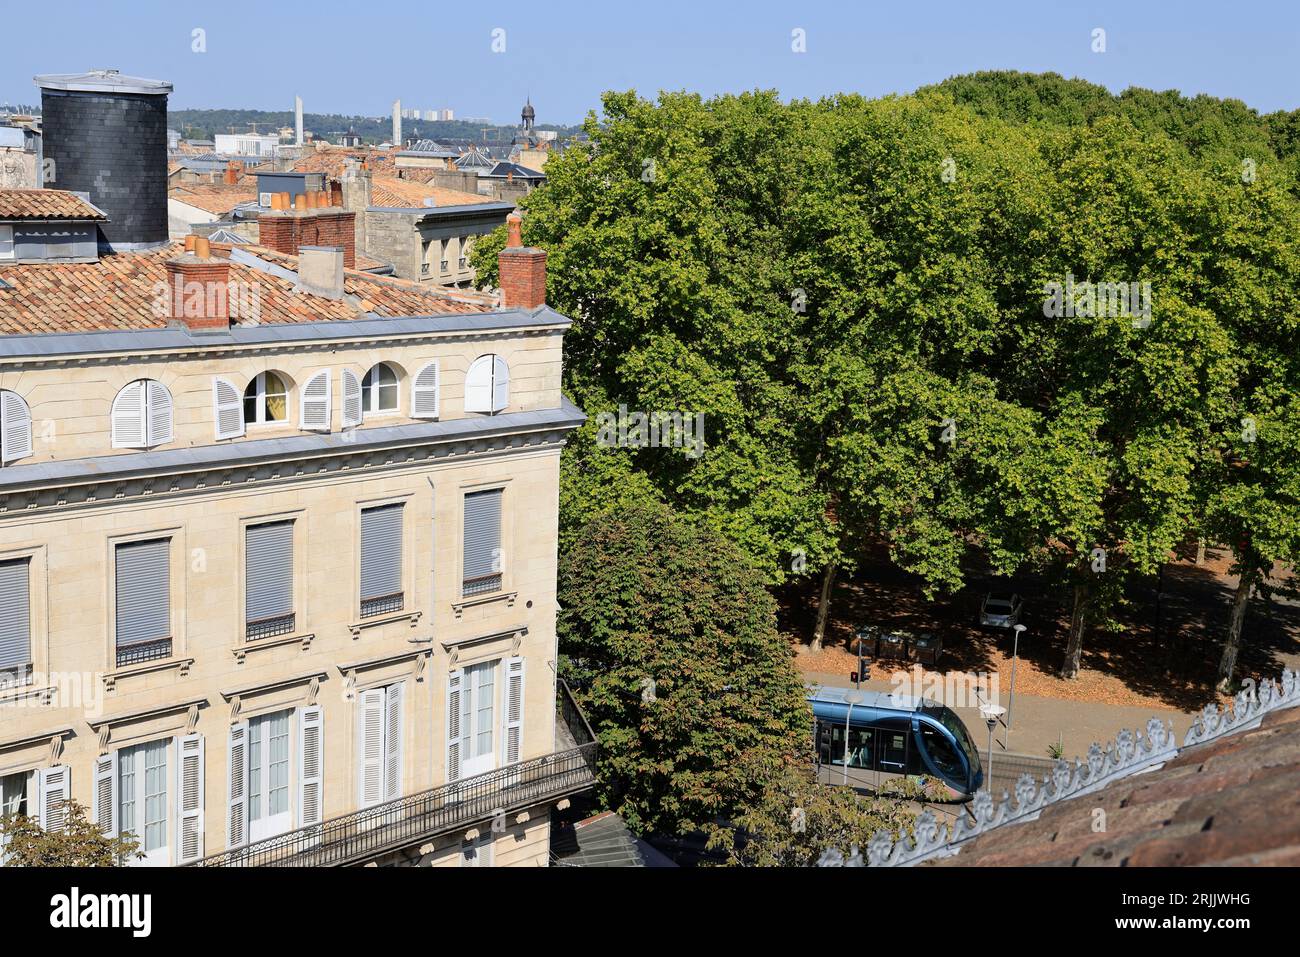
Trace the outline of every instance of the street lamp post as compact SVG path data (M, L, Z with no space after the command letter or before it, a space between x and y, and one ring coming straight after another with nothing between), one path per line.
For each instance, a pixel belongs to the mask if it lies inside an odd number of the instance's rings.
M986 722L989 734L988 745L988 765L986 777L986 783L988 790L992 795L993 746L994 730L1001 716L1006 710L990 703L981 707L980 711Z
M1012 723L1012 712L1014 701L1015 682L1018 658L1018 642L1021 635L1027 628L1022 624L1016 624L1014 628L1013 651L1013 658L1011 674L1011 679L1006 722L1005 746L1009 751L1009 739Z

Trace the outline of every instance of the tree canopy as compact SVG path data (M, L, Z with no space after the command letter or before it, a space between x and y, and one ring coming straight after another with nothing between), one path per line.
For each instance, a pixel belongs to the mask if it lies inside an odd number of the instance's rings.
M605 94L602 113L587 119L588 140L551 159L546 186L527 197L524 239L549 251L549 302L575 320L566 342L566 388L592 415L619 407L704 413L706 450L696 458L675 447L608 447L589 424L567 457L564 473L565 542L586 517L642 497L661 501L730 540L769 584L822 571L826 598L836 568L853 564L862 539L883 540L896 564L920 575L931 591L960 588L973 551L1002 572L1045 570L1075 596L1063 674L1076 674L1086 630L1107 619L1128 577L1150 573L1192 533L1252 542L1246 561L1260 570L1299 559L1293 417L1300 380L1293 301L1300 286L1294 117L1260 116L1238 102L1137 90L1119 94L1061 76L994 73L956 78L912 95L871 100L851 95L785 104L771 91L727 96ZM475 267L492 283L500 232L475 246Z

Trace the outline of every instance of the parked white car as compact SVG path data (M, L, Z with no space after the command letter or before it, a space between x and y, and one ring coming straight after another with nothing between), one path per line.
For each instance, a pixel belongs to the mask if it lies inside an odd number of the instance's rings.
M980 626L985 627L1009 629L1014 627L1019 621L1024 602L1018 594L990 592L985 597L982 603L980 614Z

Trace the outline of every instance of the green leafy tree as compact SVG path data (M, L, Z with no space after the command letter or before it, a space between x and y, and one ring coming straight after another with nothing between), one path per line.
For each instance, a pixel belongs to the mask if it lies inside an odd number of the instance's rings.
M142 858L143 854L138 851L139 843L131 836L109 837L101 826L90 820L84 807L74 800L63 803L64 825L60 830L44 830L36 819L25 815L8 815L0 819L0 840L5 867L119 867L132 856Z
M918 808L909 801L859 796L852 788L833 786L817 782L809 764L786 759L760 768L751 763L750 771L760 783L756 799L732 821L711 831L708 847L725 855L725 866L772 867L815 867L823 852L834 847L848 854L855 846L865 853L868 842L876 832L910 833ZM898 797L926 798L924 788L910 783Z
M742 552L714 531L655 503L614 510L586 525L561 560L558 631L566 675L599 736L601 799L639 832L689 833L699 831L747 806L761 784L745 773L742 758L776 760L809 747L811 716L789 647L775 629L775 603Z

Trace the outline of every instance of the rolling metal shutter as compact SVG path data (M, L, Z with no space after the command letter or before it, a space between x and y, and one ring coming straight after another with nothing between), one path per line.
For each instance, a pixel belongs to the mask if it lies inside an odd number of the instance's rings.
M471 595L498 590L501 582L501 512L502 490L495 489L466 494L464 501L464 569L463 595Z
M30 642L30 617L29 594L30 563L28 559L0 562L0 672L24 668L31 663Z
M135 643L171 637L170 604L169 538L118 545L116 549L116 640L118 648Z
M289 615L293 612L293 523L289 520L257 525L246 528L246 622L251 623Z
M361 513L361 543L360 594L363 604L369 600L399 595L402 591L402 537L403 507L400 503L364 509Z

